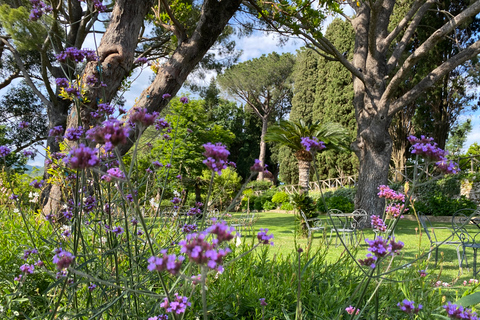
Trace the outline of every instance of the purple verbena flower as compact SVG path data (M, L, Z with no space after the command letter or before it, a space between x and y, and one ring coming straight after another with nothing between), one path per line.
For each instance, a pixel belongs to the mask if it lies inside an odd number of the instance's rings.
M447 305L442 306L446 311L449 318L454 319L461 319L478 320L477 315L476 313L471 311L471 309L464 308L463 306L459 306L448 301Z
M8 147L4 146L0 146L0 157L4 157L8 156L11 152L11 151Z
M111 183L112 179L117 179L121 180L125 179L125 174L122 172L120 168L112 168L107 170L107 175L103 175L101 178L101 179Z
M173 301L169 302L167 298L165 298L163 303L160 304L160 307L165 308L166 312L170 312L178 314L181 314L185 312L187 307L192 305L189 301L188 303L188 298L183 296L179 296L178 293L175 293L175 298Z
M260 298L259 301L261 306L267 306L267 304L265 300L265 298Z
M50 137L57 136L61 136L63 132L63 127L61 126L56 126L51 129L50 128L49 135Z
M25 121L21 121L19 124L19 128L21 129L25 129L29 127L30 125L30 123Z
M350 306L345 309L345 310L348 314L353 315L353 314L358 315L360 310L356 308L355 308L350 305Z
M156 271L160 272L165 270L173 275L177 274L180 270L182 264L186 257L180 255L178 257L174 254L168 255L166 250L161 250L161 256L159 257L151 256L148 260L149 263L148 268L149 271Z
M326 147L323 141L319 141L317 137L303 137L301 138L301 142L302 146L306 149L304 150L312 152L320 151L326 148Z
M181 103L186 104L190 101L189 100L188 98L184 96L185 97L181 97L180 100Z
M21 266L20 265L20 270L25 274L33 274L34 270L34 265L25 264Z
M274 245L273 241L269 241L275 236L272 234L268 235L268 228L262 229L264 228L260 228L260 230L257 234L257 238L261 244L265 244L263 245L269 244L273 246Z
M171 94L167 93L166 93L162 95L162 99L167 99L171 98Z
M422 308L422 305L420 304L416 307L415 308L414 301L410 301L406 299L402 300L404 301L398 303L397 306L403 311L408 314L418 313Z
M57 265L57 269L60 270L67 268L72 264L75 258L75 256L70 253L71 252L66 251L61 248L55 250L55 254L53 258L53 263Z
M266 171L267 165L262 166L261 163L261 161L259 159L255 159L255 161L254 165L250 167L250 171L253 172L262 172Z
M97 149L92 149L87 147L83 144L79 144L78 148L73 148L68 155L66 161L70 168L75 169L84 169L95 166L99 164L99 159L96 154L97 154Z
M76 141L80 139L84 133L83 127L79 126L81 127L75 128L68 128L65 133L65 138L71 141Z
M221 175L221 171L227 167L227 158L230 153L223 144L219 143L214 144L208 143L203 145L206 151L202 154L208 159L203 160L203 163L207 165L208 168Z
M365 259L359 259L358 262L363 266L368 266L372 268L373 270L376 266L376 264L375 264L378 259L377 257L369 253L370 254L367 254Z

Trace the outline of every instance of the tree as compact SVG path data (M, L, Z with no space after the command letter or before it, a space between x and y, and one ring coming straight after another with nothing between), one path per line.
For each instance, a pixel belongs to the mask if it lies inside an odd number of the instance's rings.
M275 114L276 118L280 118L290 110L291 106L292 90L293 88L291 75L295 61L293 55L289 54L279 55L275 52L268 55L235 65L225 71L218 79L219 84L223 88L231 95L240 99L248 105L262 122L259 159L262 166L265 164L266 154L266 147L265 136L267 132L269 122ZM258 180L263 180L263 172L259 172Z
M304 192L308 192L309 186L309 180L310 164L313 159L312 153L306 150L301 141L303 137L315 138L325 143L326 148L346 149L347 136L346 131L342 126L336 123L331 123L321 124L317 122L311 124L307 124L302 120L298 121L281 121L276 125L269 128L266 136L266 140L280 144L292 149L298 162L299 181L298 183Z
M87 1L85 9L80 1L55 1L50 13L43 11L44 16L35 21L28 20L29 12L25 7L2 5L0 12L9 19L2 19L2 26L10 36L1 36L2 52L11 56L25 81L46 106L50 128L61 125L64 129L82 125L85 129L101 121L92 116L98 108L99 103L113 103L118 96L118 92L127 84L126 80L134 68L139 66L135 59L141 57L165 58L165 63L156 66L156 75L151 85L145 89L137 100L136 106L140 109L146 108L149 113L162 110L168 104L168 99L161 99L164 94L175 95L184 83L187 77L204 58L210 48L220 41L225 40L222 34L228 22L240 6L240 0L215 1L207 0L200 4L187 1L170 2L163 0L154 8L152 0L119 0L106 7L99 1ZM56 61L52 53L63 54L67 48L72 47L71 52L79 51L86 37L99 17L99 11L107 11L110 15L95 54L99 58L82 63L69 58ZM39 52L41 63L37 74L31 74L22 59L23 50L27 49ZM64 94L62 99L59 95L63 91L59 85L52 85L52 78L68 78L69 82L68 86L80 91L82 97ZM119 149L120 154L125 155L142 132L138 131ZM145 40L144 33L146 21L155 24L155 35ZM46 142L52 151L58 151L58 145L53 137ZM52 198L60 199L60 186L56 186ZM22 5L33 8L29 2L21 0ZM36 79L45 87L45 93L41 88ZM64 23L69 26L65 32L62 27ZM9 79L12 75L7 75L5 81ZM27 43L27 47L18 46Z
M381 214L384 209L384 199L377 197L377 186L388 183L388 171L392 150L392 140L388 130L393 116L446 76L451 71L480 54L480 41L475 41L430 67L418 82L412 83L400 97L396 95L398 88L406 83L410 70L428 56L439 42L458 31L467 28L480 11L480 1L476 1L453 17L447 12L442 12L449 18L438 29L426 29L428 35L423 42L416 44L415 50L407 51L410 41L416 41L416 33L428 11L437 9L433 0L416 0L408 7L404 16L391 30L389 24L395 6L403 4L393 0L374 1L346 1L355 13L353 17L348 17L338 7L334 10L352 24L355 34L355 47L352 61L347 59L321 32L321 24L327 14L310 3L300 2L249 0L250 5L256 16L260 15L267 28L285 35L295 35L301 37L327 59L338 61L351 72L353 78L354 98L353 102L357 123L357 137L352 146L360 162L360 167L355 206L364 209L371 214Z
M466 121L454 127L450 132L449 137L446 144L446 150L450 152L450 154L459 155L462 150L467 139L467 135L471 132L472 128L471 119L467 119Z

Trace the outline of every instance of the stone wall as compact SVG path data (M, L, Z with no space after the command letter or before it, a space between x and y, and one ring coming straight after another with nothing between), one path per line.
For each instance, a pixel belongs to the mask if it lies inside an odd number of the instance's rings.
M460 195L464 195L467 198L473 201L478 205L480 204L480 182L473 182L466 179L461 182L461 186Z

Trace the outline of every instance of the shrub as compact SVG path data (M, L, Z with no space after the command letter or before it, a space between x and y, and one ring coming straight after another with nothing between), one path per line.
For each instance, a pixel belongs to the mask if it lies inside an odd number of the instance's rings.
M284 202L283 204L282 202L281 209L281 210L285 210L289 211L294 210L294 206L290 203L288 202Z
M285 202L289 201L289 196L286 192L282 191L276 192L273 196L271 201L274 203L279 204L281 204Z
M270 189L273 185L271 181L266 180L260 181L262 180L254 180L256 181L252 181L247 184L247 187L251 188L254 190L266 190Z
M267 210L272 210L276 208L276 205L273 203L269 201L265 201L263 204L263 209L269 211Z
M416 201L414 204L417 211L428 215L439 216L450 216L454 214L458 210L467 208L474 209L478 206L474 202L468 199L464 196L462 196L458 199L451 199L450 197L442 195L438 195L434 196L431 196L423 201Z
M261 197L257 197L256 199L255 197L254 204L254 209L259 211L263 210L263 206L262 199Z

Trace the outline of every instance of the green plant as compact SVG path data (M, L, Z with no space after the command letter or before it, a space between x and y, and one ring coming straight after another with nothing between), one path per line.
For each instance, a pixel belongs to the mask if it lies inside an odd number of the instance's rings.
M286 192L282 191L278 191L278 192L274 194L271 201L274 203L279 204L281 204L285 202L289 201L289 196Z
M256 180L252 181L247 184L247 188L251 188L256 191L262 190L266 190L270 189L273 185L270 181L266 180Z
M276 205L273 203L269 201L265 201L263 204L263 209L269 211L267 210L272 210L276 208Z
M290 203L288 202L284 202L283 204L282 202L281 209L281 210L285 210L289 211L294 210L294 206Z
M297 193L292 195L292 199L294 207L298 210L302 210L307 218L313 218L318 216L318 212L316 210L316 203L308 195L304 193L300 194Z

